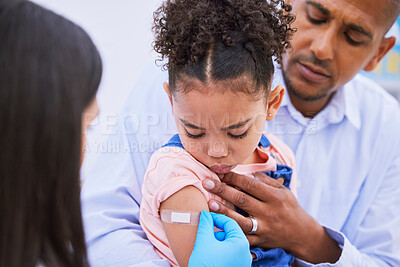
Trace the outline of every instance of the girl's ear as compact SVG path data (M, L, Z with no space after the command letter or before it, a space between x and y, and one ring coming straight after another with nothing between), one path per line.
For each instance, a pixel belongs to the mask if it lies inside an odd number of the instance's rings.
M283 97L285 93L285 89L283 85L278 85L275 89L271 91L268 99L267 118L266 120L269 121L273 119L276 115L279 108L283 99Z
M166 82L164 82L163 85L164 90L167 94L169 98L171 105L171 107L173 107L173 103L171 94L169 84Z

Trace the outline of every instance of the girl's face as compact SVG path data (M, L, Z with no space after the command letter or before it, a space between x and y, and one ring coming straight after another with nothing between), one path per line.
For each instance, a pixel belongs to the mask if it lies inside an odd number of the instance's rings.
M195 79L190 84L192 90L181 94L179 89L171 96L168 83L164 83L164 88L170 97L172 108L180 138L184 147L192 156L218 174L227 173L239 164L252 163L255 150L260 140L266 120L270 120L274 117L282 99L284 89L280 86L270 94L270 99L267 104L263 95L257 101L240 92L236 93L221 88L227 84L219 82L206 85Z

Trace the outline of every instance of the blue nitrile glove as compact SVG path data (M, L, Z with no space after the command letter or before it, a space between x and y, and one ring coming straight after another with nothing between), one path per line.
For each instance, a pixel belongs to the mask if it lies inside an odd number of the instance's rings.
M251 266L252 262L252 255L251 257L249 242L239 226L235 221L223 215L202 211L200 217L196 240L193 251L189 260L189 267L196 267L200 266L207 267L228 267L237 266L244 267ZM214 225L223 231L214 232Z

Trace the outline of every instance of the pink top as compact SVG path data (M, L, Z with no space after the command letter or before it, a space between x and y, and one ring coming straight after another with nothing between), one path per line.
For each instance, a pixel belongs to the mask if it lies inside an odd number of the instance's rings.
M151 158L146 172L142 189L143 197L140 208L140 224L146 233L148 238L161 258L166 258L174 266L179 266L172 252L161 221L159 213L160 204L176 192L188 186L193 186L202 192L207 201L214 199L225 203L220 197L211 194L202 187L202 180L209 177L219 180L217 175L193 157L184 149L177 147L165 147L156 151ZM267 159L265 163L248 164L235 167L232 171L239 174L251 174L257 172L276 171L276 164L281 164L289 166L293 169L293 173L291 181L291 187L292 191L296 196L295 162L295 158L292 151L277 137L270 134L265 134L272 145L266 148L256 148L261 158Z

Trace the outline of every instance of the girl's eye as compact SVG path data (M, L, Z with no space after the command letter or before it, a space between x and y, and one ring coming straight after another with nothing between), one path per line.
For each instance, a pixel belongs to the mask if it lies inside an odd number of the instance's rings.
M205 134L203 133L195 135L190 133L185 129L186 134L189 138L196 139L203 137Z
M246 131L242 134L238 135L233 135L235 134L228 133L228 137L229 136L234 139L241 139L245 138L248 134L249 131L248 130Z

